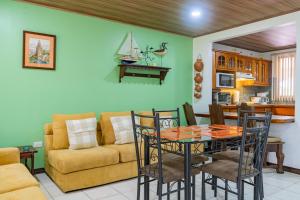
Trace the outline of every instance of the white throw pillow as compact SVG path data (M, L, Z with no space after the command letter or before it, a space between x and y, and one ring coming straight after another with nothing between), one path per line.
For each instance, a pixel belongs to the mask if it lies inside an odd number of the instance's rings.
M98 146L97 139L97 123L96 118L86 118L88 119L74 120L67 120L66 123L68 135L69 143L70 144L69 149L81 149L94 147Z
M122 144L133 143L134 141L134 137L132 121L131 116L118 116L116 117L112 117L110 118L113 128L115 136L116 142L115 140L115 144ZM139 119L136 119L136 123L139 124Z

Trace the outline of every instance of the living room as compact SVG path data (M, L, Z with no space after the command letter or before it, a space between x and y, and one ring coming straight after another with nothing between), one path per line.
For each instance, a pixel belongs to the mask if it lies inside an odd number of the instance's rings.
M209 11L216 9L224 10L224 4L216 0L210 2L135 1L73 1L27 0L23 1L3 0L0 4L0 56L2 73L0 78L1 92L0 117L1 121L0 132L0 200L5 199L46 199L55 200L76 199L87 200L91 199L118 200L138 199L137 191L140 186L140 197L152 199L205 199L200 171L204 169L201 163L211 164L213 160L211 155L212 147L208 148L217 137L211 136L209 142L206 133L201 137L190 138L193 142L185 143L183 137L188 137L188 131L197 134L211 128L210 121L197 117L197 113L209 112L209 106L212 102L212 46L214 42L254 33L287 24L294 24L298 32L300 25L300 3L292 0L288 3L282 0L264 1L260 6L268 11L262 14L249 13L249 19L243 17L235 22L230 20L226 23L212 23L214 18ZM147 116L154 120L148 127L156 127L158 118L161 134L166 133L166 125L160 124L161 119L175 120L177 122L166 122L173 128L177 126L188 128L186 133L176 139L172 144L179 143L176 154L183 154L175 159L181 165L180 178L165 184L156 180L145 184L138 184L139 173L136 154L138 142L134 140L135 127L143 125L142 120ZM279 137L282 141L285 157L283 165L284 174L276 173L276 168L267 167L259 170L258 183L245 187L245 199L300 199L300 164L297 155L299 120L299 96L295 95L295 114L284 119L293 120L282 127L272 121L278 116L273 112L269 135ZM71 146L71 129L67 125L91 118L94 134L92 138L94 143L89 147L81 147ZM206 199L235 199L241 195L234 181L230 181L228 185L235 185L227 198L226 187L217 190L215 179L203 183L212 184L214 189L206 188ZM128 124L117 134L118 125L114 126L113 121L117 122L125 117ZM185 157L183 145L191 145L190 160ZM238 0L231 9L248 9ZM273 154L268 157L269 164L278 164ZM187 162L194 163L194 156L202 160L196 166ZM189 117L192 112L197 124L190 123ZM195 141L199 141L198 152L194 150ZM142 119L136 125L134 114ZM227 13L220 13L217 18L225 17ZM201 81L193 79L199 73ZM296 37L297 44L300 40L299 33ZM300 75L300 71L296 70L294 76ZM123 53L128 47L130 54ZM295 79L296 91L299 80ZM193 172L199 170L199 174L194 176ZM300 63L300 59L296 59L296 66ZM146 174L141 174L143 182ZM125 56L136 57L130 60ZM228 150L236 149L229 145ZM253 11L254 4L248 11ZM270 113L266 111L266 119ZM297 50L296 58L300 56ZM280 10L275 7L282 6Z

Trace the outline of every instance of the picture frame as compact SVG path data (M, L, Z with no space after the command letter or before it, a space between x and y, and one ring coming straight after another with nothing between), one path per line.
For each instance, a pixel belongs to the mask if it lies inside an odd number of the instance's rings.
M56 36L54 35L28 31L23 31L23 68L39 69L50 70L55 70L56 64Z

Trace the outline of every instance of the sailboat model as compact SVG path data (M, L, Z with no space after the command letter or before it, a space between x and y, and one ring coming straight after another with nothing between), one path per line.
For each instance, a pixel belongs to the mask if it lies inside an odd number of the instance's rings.
M129 64L134 63L141 59L140 50L134 38L133 37L131 32L129 32L125 40L121 46L117 54L120 56L119 58L123 64Z

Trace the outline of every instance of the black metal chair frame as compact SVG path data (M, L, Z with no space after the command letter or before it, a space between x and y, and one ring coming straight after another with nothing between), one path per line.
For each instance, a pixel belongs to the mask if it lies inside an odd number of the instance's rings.
M228 193L232 193L238 195L238 200L242 200L244 197L244 183L248 183L254 186L254 199L257 200L261 197L259 194L261 189L262 181L261 176L260 176L263 163L263 159L266 148L267 141L271 119L272 113L266 113L264 117L249 116L247 112L252 112L247 110L243 117L243 132L241 141L240 152L240 157L238 165L238 174L236 182L237 184L237 192L230 189L228 184L228 180L224 180L225 182L225 187L218 186L214 180L214 175L211 177L205 178L205 173L202 173L202 200L205 200L206 197L205 192L205 183L212 185L214 185L215 191L217 187L218 188L225 190L225 200L229 199L228 198ZM249 128L248 125L250 121L261 122L264 124L262 126ZM251 178L254 177L254 183L246 181L246 180ZM252 154L249 152L252 151ZM249 161L251 163L247 163ZM246 162L245 161L246 157Z
M160 200L166 195L168 200L170 199L170 194L177 192L179 200L180 200L180 191L185 189L181 187L182 180L178 180L172 184L170 182L166 183L167 185L167 192L163 194L162 188L163 182L164 184L162 165L163 167L162 152L163 149L161 145L165 142L160 138L160 122L159 113L155 113L155 115L151 116L136 114L132 111L131 112L135 145L137 161L138 172L137 193L137 200L140 200L140 191L141 191L140 187L146 183L149 183L153 181L158 181L157 187L157 191L158 199ZM147 138L149 146L153 150L150 150L150 155L146 155L146 150L144 153L145 158L148 157L150 161L157 161L154 165L150 163L144 163L142 156L142 145L144 142L144 148L148 148L146 146L146 142L143 141ZM136 117L140 118L140 121L143 117L145 119L149 119L154 121L154 127L145 126L136 123L135 119ZM151 177L151 170L156 170L159 178ZM178 185L176 190L172 190L172 192L170 188L177 182L177 186ZM146 197L149 191L144 191ZM144 181L141 180L142 177L144 177ZM146 168L149 171L145 171ZM150 134L155 133L156 135ZM194 187L194 183L192 186Z

